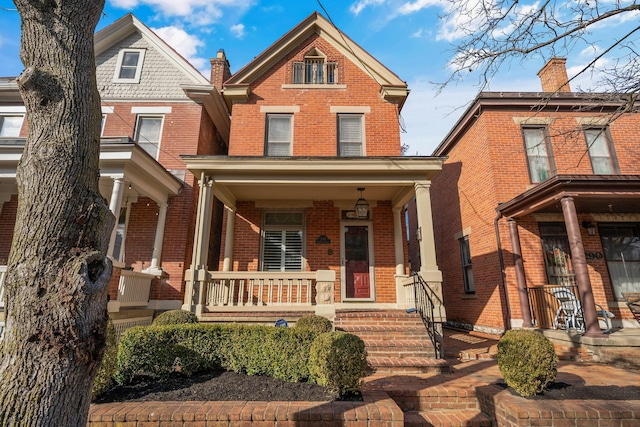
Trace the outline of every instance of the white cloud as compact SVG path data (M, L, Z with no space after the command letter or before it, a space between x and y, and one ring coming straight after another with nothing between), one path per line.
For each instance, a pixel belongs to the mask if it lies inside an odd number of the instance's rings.
M203 26L218 22L223 15L223 9L245 10L252 5L254 0L110 0L112 6L125 9L132 9L142 5L146 5L157 11L165 17L180 17L193 24Z
M351 5L350 10L354 15L357 15L363 10L367 7L372 6L376 6L381 4L385 4L386 0L358 0L357 2Z
M197 37L186 32L182 29L175 26L166 26L168 27L156 28L152 28L153 31L193 65L197 69L203 69L208 63L207 59L197 56L198 49L205 46L205 43Z
M422 38L426 33L424 29L422 28L419 29L410 35L412 36L410 37L417 38Z
M406 15L418 12L423 9L433 6L442 6L443 2L439 0L416 0L411 2L407 2L400 6L398 13L402 15Z
M240 39L244 38L245 34L245 27L242 23L231 26L230 29L231 33L237 38Z

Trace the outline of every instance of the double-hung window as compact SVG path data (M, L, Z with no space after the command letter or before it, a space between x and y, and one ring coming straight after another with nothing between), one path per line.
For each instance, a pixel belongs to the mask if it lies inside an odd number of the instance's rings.
M465 293L475 293L475 288L472 269L472 260L470 251L469 236L467 235L462 237L458 240L459 244L461 259L463 278L464 285L464 289Z
M118 57L113 81L117 83L139 83L142 70L145 53L145 49L122 49L119 53Z
M263 230L262 259L261 265L262 271L303 271L304 263L304 213L300 211L281 211L275 212L265 211L263 220L264 224Z
M554 169L553 160L550 155L551 151L546 133L546 127L523 127L522 129L529 171L530 179L532 183L538 183L547 180L550 176L554 174Z
M135 142L155 159L157 159L162 130L163 116L138 116L137 121L135 135Z
M0 137L19 137L20 132L24 118L24 115L0 115Z
M585 130L585 136L592 168L594 174L609 175L614 174L618 174L619 170L614 150L606 128L589 128Z
M354 156L363 156L364 152L363 123L364 119L362 114L338 114L338 144L339 156L345 157Z
M293 116L290 114L267 114L265 153L266 156L292 156L292 130Z

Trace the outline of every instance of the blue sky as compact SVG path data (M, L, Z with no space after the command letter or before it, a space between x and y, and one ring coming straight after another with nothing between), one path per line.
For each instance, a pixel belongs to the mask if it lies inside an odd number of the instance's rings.
M453 19L440 19L448 3L444 0L323 0L325 13L316 0L274 1L264 0L107 0L103 16L98 25L98 31L129 12L133 12L138 18L155 31L207 76L208 59L223 47L234 73L294 26L315 11L331 18L337 27L408 83L411 93L402 111L406 132L402 134L402 141L410 146L408 154L429 155L442 140L477 92L477 77L472 74L465 81L449 86L437 97L433 82L445 81L451 73L447 67L451 56L451 44L456 42L458 23ZM13 3L7 0L0 0L0 76L17 76L23 68L18 56L20 26L18 13L7 9L14 9ZM536 74L544 64L544 59L538 57L524 62L515 62L504 68L488 89L498 91L540 91L540 85ZM568 59L569 72L586 63L593 55L593 49L577 46ZM612 36L603 25L604 43ZM589 87L590 81L586 76L580 87Z

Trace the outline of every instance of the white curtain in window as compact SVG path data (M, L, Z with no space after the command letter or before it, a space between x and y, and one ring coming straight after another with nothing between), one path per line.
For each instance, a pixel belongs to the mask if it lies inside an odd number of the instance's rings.
M543 128L524 128L523 131L525 143L527 158L529 166L531 182L535 183L544 181L550 177L550 164L547 150L545 134Z
M604 129L586 129L585 134L588 148L594 174L613 174L615 173L607 140Z
M139 117L138 122L138 127L136 135L136 141L138 145L150 154L155 159L157 156L162 124L162 117Z
M267 155L272 156L287 156L291 155L290 143L291 139L291 116L286 116L270 115L268 122L268 140L267 142L268 146Z

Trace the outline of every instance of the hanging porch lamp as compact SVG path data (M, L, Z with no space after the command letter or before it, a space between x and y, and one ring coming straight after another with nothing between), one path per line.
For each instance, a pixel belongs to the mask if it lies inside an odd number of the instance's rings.
M366 219L368 218L369 210L369 204L362 196L362 192L366 189L364 188L360 188L356 189L360 192L360 197L357 201L354 209L356 213L357 218L360 219Z

